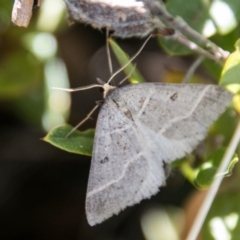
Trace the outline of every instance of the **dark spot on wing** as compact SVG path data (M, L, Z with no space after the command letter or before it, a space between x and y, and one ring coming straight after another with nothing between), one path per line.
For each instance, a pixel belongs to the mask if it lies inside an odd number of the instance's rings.
M124 113L126 116L128 118L132 121L134 121L130 110L128 108Z
M118 108L119 106L118 102L114 99L111 100L117 105Z
M103 164L108 162L109 160L110 159L106 156L104 159L100 160L100 163Z
M178 93L176 92L169 98L173 101L175 101L178 97Z

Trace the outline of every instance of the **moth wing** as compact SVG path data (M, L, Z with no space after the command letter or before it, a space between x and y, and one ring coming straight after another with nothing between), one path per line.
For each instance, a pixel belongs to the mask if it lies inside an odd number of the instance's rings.
M131 85L117 89L107 97L99 113L95 135L93 152L86 201L86 212L88 221L91 226L100 223L114 214L118 214L121 210L157 193L159 187L165 183L165 177L164 166L177 158L183 157L186 153L190 153L205 136L208 128L218 117L225 109L231 99L231 94L222 88L214 85L185 85L150 83Z
M143 197L139 191L143 186L145 181L144 176L149 167L148 158L137 138L137 130L130 120L121 109L117 108L115 103L110 99L105 102L102 107L99 114L97 124L94 141L94 145L90 172L86 200L86 212L88 221L90 225L94 225L100 223L114 214L118 214L123 209L140 201ZM163 167L159 167L157 184L152 187L146 189L145 192L150 191L147 196L150 196L156 192L160 183L165 181L165 179Z
M232 94L223 88L216 85L192 84L172 84L150 83L142 83L144 84L131 85L124 90L124 94L121 92L118 97L121 99L127 99L125 105L137 126L138 131L144 136L145 142L152 151L157 151L162 155L162 159L166 162L170 162L178 158L180 158L191 152L206 135L209 128L212 124L226 108L229 105L232 98Z

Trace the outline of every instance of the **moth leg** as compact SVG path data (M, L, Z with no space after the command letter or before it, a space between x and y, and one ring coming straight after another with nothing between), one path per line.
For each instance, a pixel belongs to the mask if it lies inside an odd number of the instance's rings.
M78 123L66 136L66 138L69 136L77 129L89 119L90 119L92 115L101 104L101 101L97 101L95 106L94 107L81 122Z

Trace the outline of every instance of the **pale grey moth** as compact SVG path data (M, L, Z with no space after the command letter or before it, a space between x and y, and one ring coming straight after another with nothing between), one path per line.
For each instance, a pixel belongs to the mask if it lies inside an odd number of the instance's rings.
M142 199L149 198L158 192L160 187L165 184L166 178L164 170L164 165L168 164L177 159L183 157L194 149L200 141L204 139L210 126L228 106L232 98L232 94L223 88L215 85L187 84L142 83L116 88L112 87L107 93L103 104L99 113L96 128L88 186L86 200L86 213L88 221L91 226L100 223L129 206L139 203ZM107 82L102 88L110 88Z

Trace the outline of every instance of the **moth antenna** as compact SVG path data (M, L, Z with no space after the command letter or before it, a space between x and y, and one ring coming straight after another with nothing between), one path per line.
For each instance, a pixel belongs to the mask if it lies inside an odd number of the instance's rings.
M99 87L103 88L103 86L99 84L91 84L93 85L83 86L85 87L71 88L64 88L52 87L52 89L65 91L70 92L74 92L84 90L90 89L94 88Z
M130 79L130 77L136 68L136 64L135 63L131 71L124 79L120 81L119 85L123 84L123 82L125 82L129 77Z
M111 56L109 45L109 40L108 42L109 36L109 30L107 27L106 34L106 47L107 57L109 69L110 75L111 77L113 73L113 70Z
M127 66L139 55L149 40L152 36L151 34L145 41L138 51L136 51L138 52L134 54L126 64L114 73L113 74L109 79L107 82L109 84L114 77L118 74Z

